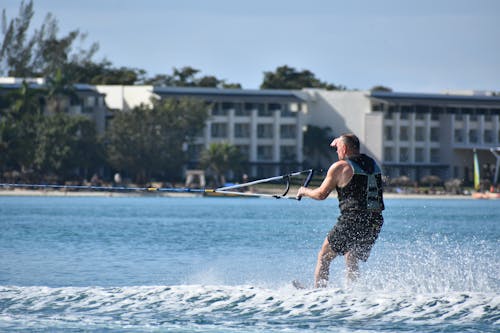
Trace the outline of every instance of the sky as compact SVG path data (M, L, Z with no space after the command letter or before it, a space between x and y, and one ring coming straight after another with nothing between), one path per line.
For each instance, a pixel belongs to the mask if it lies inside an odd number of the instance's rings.
M255 0L249 1L227 0L98 0L73 1L63 0L34 0L35 12L33 27L38 29L47 13L51 12L58 19L61 35L76 29L87 34L87 42L98 42L100 47L94 60L109 59L113 65L145 69L148 77L158 74L172 74L172 69L190 66L200 70L202 75L213 75L230 83L240 83L245 89L258 89L266 71L275 71L278 66L287 65L298 70L310 70L322 81L345 86L349 89L369 89L376 85L383 85L402 92L441 92L447 90L487 90L500 91L500 1L494 0L291 0ZM20 0L2 0L0 8L5 9L8 19L17 16Z

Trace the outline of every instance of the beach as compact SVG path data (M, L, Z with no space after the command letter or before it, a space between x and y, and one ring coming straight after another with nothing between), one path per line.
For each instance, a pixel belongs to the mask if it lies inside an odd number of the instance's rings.
M110 191L86 191L79 190L75 191L57 190L42 190L20 189L0 189L0 196L44 196L67 197L145 197L171 197L190 198L204 196L200 193L179 192L171 193L160 192ZM473 199L472 195L439 194L426 194L404 193L384 192L384 198L413 199ZM262 193L280 193L280 190L267 190ZM337 194L333 193L329 196L335 198ZM293 196L295 192L291 191L288 195Z

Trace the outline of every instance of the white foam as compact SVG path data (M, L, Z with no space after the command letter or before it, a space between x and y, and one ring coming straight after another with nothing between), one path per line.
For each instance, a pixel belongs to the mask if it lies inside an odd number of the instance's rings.
M207 285L147 286L112 288L90 287L84 288L12 287L0 287L0 327L4 330L16 327L61 327L92 328L127 327L136 329L150 327L172 328L177 326L188 327L234 327L236 331L251 327L269 330L276 329L298 330L305 327L315 331L325 327L357 327L361 329L381 329L403 324L418 327L425 325L460 327L464 325L498 325L500 316L500 296L495 293L454 292L444 293L420 293L349 290L330 288L318 290L296 290L290 284L277 289L268 289L246 285L240 286Z

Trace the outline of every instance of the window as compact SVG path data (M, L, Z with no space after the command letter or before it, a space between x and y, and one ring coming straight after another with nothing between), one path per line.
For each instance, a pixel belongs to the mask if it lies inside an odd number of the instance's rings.
M431 115L431 120L435 121L439 121L440 119L440 114L438 113L433 112Z
M470 115L474 114L474 109L470 108L462 108L461 110L463 114L467 114Z
M440 160L440 154L439 149L434 148L430 150L430 161L433 163L438 163Z
M250 116L253 110L257 110L260 114L260 110L264 110L264 104L260 103L245 103L243 108L239 114L237 109L236 115L239 116Z
M440 140L440 128L436 127L432 127L430 130L431 142L439 142Z
M493 131L489 129L486 129L484 132L484 142L487 143L492 143L493 141Z
M258 124L257 127L257 134L258 138L273 138L273 124Z
M409 119L409 116L412 111L412 107L408 105L401 106L400 120L401 119Z
M422 113L424 114L429 112L430 108L428 105L418 105L415 107L416 113Z
M443 107L432 107L431 110L431 120L438 121L440 118L440 114L445 112Z
M383 111L384 109L384 104L382 103L373 103L372 106L372 111Z
M478 130L476 129L473 129L469 130L469 142L472 143L478 143L478 138L479 140L478 134Z
M462 129L455 129L454 132L454 141L458 143L462 143L464 142L464 138L463 131Z
M222 109L220 104L218 103L214 103L212 107L212 108L211 112L212 116L227 116L228 112L227 109Z
M409 162L409 149L405 147L401 147L400 150L399 158L400 162Z
M287 108L281 112L281 116L283 117L292 118L297 117L298 112L294 112L290 110Z
M85 100L85 106L88 107L95 107L97 103L96 104L96 100L95 96L87 96Z
M222 106L222 110L228 110L235 109L235 103L229 102L224 102L220 105Z
M393 150L393 148L391 147L385 147L384 150L384 160L388 162L394 161Z
M282 139L286 139L295 138L296 136L296 126L294 125L281 125L280 128L280 136Z
M296 161L296 151L295 146L281 146L280 149L280 158L282 162L292 162Z
M415 162L420 163L426 162L425 161L425 153L424 148L416 148L415 151Z
M249 145L236 145L236 147L244 158L245 159L249 159L249 153L250 149Z
M402 141L408 141L409 137L409 131L407 126L403 126L401 127L400 128L400 135L399 139Z
M421 112L417 112L415 116L416 119L419 120L425 120L426 113Z
M387 141L392 141L393 139L393 127L391 126L385 126L384 131L384 139Z
M212 123L211 126L211 136L214 138L226 138L227 136L227 124L225 123Z
M267 108L263 107L265 108L259 108L258 111L258 116L261 117L272 117L274 112L271 109Z
M454 116L456 122L457 121L463 121L463 119L464 119L462 114L457 114Z
M259 145L257 148L257 156L258 160L264 161L268 160L272 160L272 146L268 145Z
M394 112L392 111L388 111L384 112L384 119L389 119L387 120L393 119Z
M235 138L249 138L250 136L250 124L244 123L236 123L234 126L234 134Z
M281 104L275 103L271 103L268 105L268 109L271 111L279 111L283 110L283 106Z
M425 128L420 126L415 128L415 141L420 142L426 141L425 140Z

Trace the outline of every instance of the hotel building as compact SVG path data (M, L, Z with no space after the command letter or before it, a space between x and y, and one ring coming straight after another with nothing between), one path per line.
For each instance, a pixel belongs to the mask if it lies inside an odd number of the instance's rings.
M451 178L458 178L468 182L472 182L473 164L473 149L477 150L480 163L482 167L482 176L492 179L496 161L495 157L490 150L500 146L500 97L470 92L439 94L428 94L367 91L330 91L305 89L308 99L308 116L307 123L319 126L330 126L336 136L344 132L352 132L358 135L362 143L362 150L372 155L382 165L385 175L392 178L404 175L413 180L419 180L426 175L435 175L444 180Z
M153 98L183 98L188 97L203 100L209 107L210 115L203 132L196 138L194 143L188 147L189 162L188 168L197 168L201 151L208 147L211 143L225 142L235 145L240 151L248 162L248 172L250 177L267 177L294 171L301 167L303 159L303 130L307 106L300 92L285 90L260 90L183 87L133 86L97 86L98 90L106 95L106 101L109 107L113 109L128 110L142 103L147 104Z

